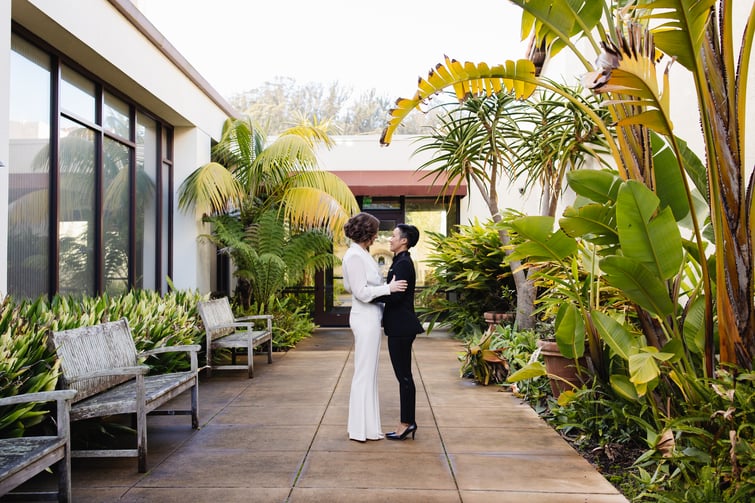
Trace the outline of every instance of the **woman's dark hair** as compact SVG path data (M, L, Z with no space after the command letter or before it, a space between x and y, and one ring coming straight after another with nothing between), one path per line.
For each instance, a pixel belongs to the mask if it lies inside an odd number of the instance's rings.
M379 228L379 220L374 216L370 214L362 212L350 218L344 226L345 235L354 242L361 243L371 240L377 233Z
M416 245L419 239L420 233L418 229L415 226L401 223L396 226L400 230L401 237L407 239L407 248L410 248Z

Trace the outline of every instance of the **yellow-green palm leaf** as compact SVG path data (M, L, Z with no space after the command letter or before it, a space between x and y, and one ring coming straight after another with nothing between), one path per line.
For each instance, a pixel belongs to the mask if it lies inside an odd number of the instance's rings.
M507 61L503 64L490 67L484 63L477 64L469 62L462 63L446 56L444 64L439 64L431 71L426 79L419 78L417 91L412 99L400 98L396 101L396 108L391 110L388 126L383 130L380 141L381 145L389 145L395 131L403 120L411 111L446 89L452 88L460 101L470 95L484 95L489 96L502 90L515 93L518 99L528 98L534 91L537 83L534 64L530 60Z
M186 208L196 204L197 211L206 214L218 214L229 210L229 205L239 205L244 196L243 189L231 172L221 165L215 162L210 162L196 170L182 183L179 192L179 207Z

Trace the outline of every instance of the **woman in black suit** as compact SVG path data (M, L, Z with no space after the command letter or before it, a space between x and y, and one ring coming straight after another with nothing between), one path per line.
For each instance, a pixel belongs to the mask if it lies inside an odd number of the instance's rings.
M408 281L406 291L390 293L390 295L378 297L375 301L385 303L382 321L385 334L388 338L388 349L395 375L399 383L400 399L400 425L395 431L386 434L386 439L397 440L404 440L410 433L413 440L417 429L415 418L416 391L411 369L411 355L413 342L417 334L425 332L416 315L414 308L414 299L416 276L413 262L408 250L417 244L419 237L419 230L414 225L398 224L394 230L390 242L390 248L394 255L393 262L388 272L387 279L389 283L392 279Z

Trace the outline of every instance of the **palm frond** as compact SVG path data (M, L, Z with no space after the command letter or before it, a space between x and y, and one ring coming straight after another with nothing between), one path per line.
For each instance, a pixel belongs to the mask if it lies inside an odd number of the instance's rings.
M178 207L186 211L195 204L198 211L205 214L219 214L227 211L232 207L239 207L244 195L242 188L232 173L219 163L211 162L199 168L192 173L184 180L179 188L179 196Z
M446 89L453 88L458 100L462 101L470 96L491 95L502 91L513 92L517 99L524 99L533 93L538 82L535 73L535 66L531 61L523 59L517 61L509 60L500 65L490 67L485 63L463 63L445 56L445 64L439 64L431 71L426 79L420 78L417 91L412 99L400 98L396 101L396 107L389 112L390 118L388 124L382 133L380 140L381 145L389 145L394 132L403 120L411 111Z
M333 120L328 119L320 121L316 116L310 120L298 113L297 118L297 123L292 127L282 132L280 136L290 135L294 135L305 139L313 149L316 145L322 145L329 149L336 145L330 135L334 128Z
M335 239L340 239L343 235L343 226L354 213L352 207L345 208L331 195L319 189L310 187L293 187L287 190L285 197L285 217L294 229L327 229L328 233Z

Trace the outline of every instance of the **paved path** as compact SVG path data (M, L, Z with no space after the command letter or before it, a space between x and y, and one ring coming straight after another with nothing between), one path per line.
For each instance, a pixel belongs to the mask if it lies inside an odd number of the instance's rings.
M343 329L322 329L288 353L274 355L274 364L267 365L265 356L255 357L255 379L247 380L244 372L217 371L200 383L200 431L191 431L188 417L151 417L149 421L149 473L137 474L135 459L74 459L73 464L73 502L143 501L156 502L467 502L619 503L628 501L526 404L496 386L484 387L458 377L460 343L442 335L420 336L414 344L418 431L415 440L358 443L347 439L346 426L349 388L353 365L351 332ZM398 417L398 387L393 376L384 339L380 363L380 392L383 429L392 432Z

